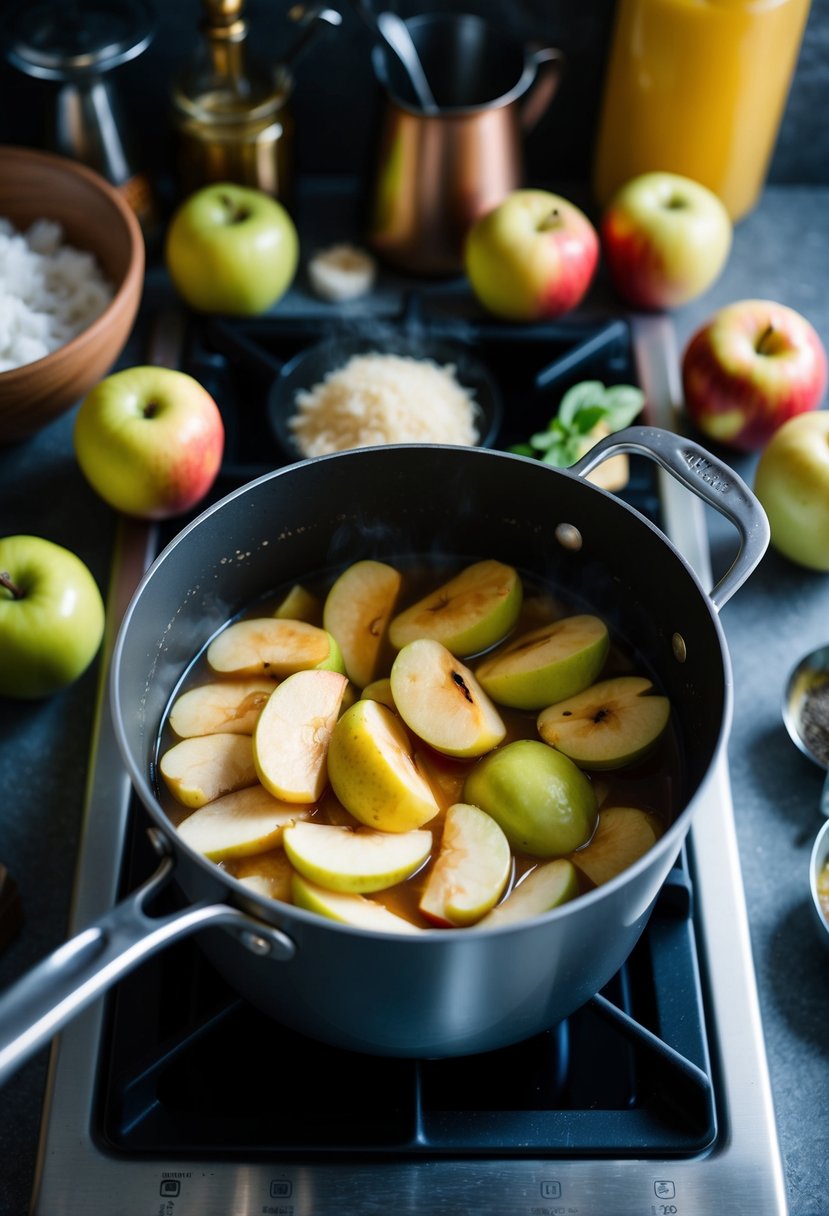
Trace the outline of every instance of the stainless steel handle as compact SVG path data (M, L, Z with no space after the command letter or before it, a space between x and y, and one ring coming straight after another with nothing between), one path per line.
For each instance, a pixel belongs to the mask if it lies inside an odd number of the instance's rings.
M198 903L159 918L147 916L144 907L166 883L174 868L174 859L165 856L155 874L134 893L52 953L3 993L0 1003L0 1085L77 1014L143 960L177 940L214 925L232 929L250 951L286 962L296 952L293 941L280 931L227 904Z
M718 612L745 581L760 562L768 546L770 535L768 520L760 503L739 475L694 441L663 428L642 426L627 428L600 441L569 470L583 478L605 460L622 453L646 456L658 464L679 482L730 521L739 533L740 545L733 563L709 594L712 604Z

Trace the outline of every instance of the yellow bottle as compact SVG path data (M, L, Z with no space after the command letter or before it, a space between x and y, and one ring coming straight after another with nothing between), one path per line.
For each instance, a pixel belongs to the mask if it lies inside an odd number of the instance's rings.
M593 185L597 202L604 207L617 188L634 176L652 170L665 170L688 176L711 188L721 199L735 222L754 206L764 182L797 59L811 0L620 0L596 144Z

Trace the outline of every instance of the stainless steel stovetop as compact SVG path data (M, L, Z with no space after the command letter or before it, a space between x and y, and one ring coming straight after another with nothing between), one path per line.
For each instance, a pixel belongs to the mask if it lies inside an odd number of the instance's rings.
M437 1216L689 1216L716 1212L784 1216L787 1207L758 1006L727 766L722 760L699 796L687 847L693 871L695 922L717 1098L716 1140L699 1153L661 1156L648 1148L622 1154L537 1152L505 1156L435 1154L371 1157L359 1154L182 1154L113 1151L99 1136L96 1080L106 1028L104 1001L96 1003L64 1030L53 1046L31 1216L343 1216ZM121 765L109 715L106 677L102 681L72 919L72 931L78 931L116 902L130 811L130 786ZM669 320L651 317L634 323L637 374L650 402L649 423L674 426L677 359ZM660 472L659 485L663 528L708 587L712 582L703 505ZM158 543L153 529L126 522L122 525L109 599L109 647L128 602Z

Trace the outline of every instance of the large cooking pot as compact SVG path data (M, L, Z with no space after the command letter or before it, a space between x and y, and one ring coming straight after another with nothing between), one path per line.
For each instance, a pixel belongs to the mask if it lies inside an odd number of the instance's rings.
M124 616L111 662L111 705L120 751L152 825L151 838L165 858L151 882L40 965L5 995L0 1030L0 1079L92 998L165 943L204 928L202 945L227 980L257 1007L309 1036L357 1051L400 1056L437 1057L487 1051L530 1036L570 1014L606 984L632 951L688 830L696 800L725 744L732 709L731 669L717 611L756 566L768 543L768 522L752 494L734 473L689 440L652 428L632 428L599 444L573 471L558 471L533 460L488 450L437 446L366 448L292 465L250 483L206 511L171 542L146 574ZM155 795L153 768L159 723L184 671L211 635L264 591L359 558L432 554L501 559L555 585L602 616L671 699L682 756L679 814L652 850L611 882L531 922L489 930L432 930L404 937L354 929L258 896L182 842ZM640 514L583 478L599 462L621 452L647 455L733 521L740 535L740 550L731 569L710 595L666 537ZM172 870L187 906L161 918L148 917L144 907Z

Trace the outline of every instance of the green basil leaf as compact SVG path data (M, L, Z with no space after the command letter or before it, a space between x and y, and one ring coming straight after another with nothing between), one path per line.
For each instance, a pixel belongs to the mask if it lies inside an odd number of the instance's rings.
M608 388L605 399L608 425L613 432L622 429L630 424L640 412L644 405L645 395L640 389L629 385L616 385Z
M605 419L607 412L602 404L592 406L586 406L580 410L573 419L572 432L582 436L590 433L598 423Z
M604 403L605 387L601 381L582 381L572 386L564 395L560 403L557 416L562 426L569 428L574 418L579 411L587 406L593 406Z

